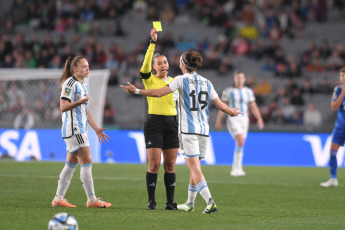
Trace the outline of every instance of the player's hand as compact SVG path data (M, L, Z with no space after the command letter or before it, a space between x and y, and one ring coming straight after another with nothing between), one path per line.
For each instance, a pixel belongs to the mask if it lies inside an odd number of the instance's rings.
M158 35L157 37L158 32L156 28L152 28L154 29L151 29L150 36L151 34L151 38L153 41L157 41Z
M215 125L216 130L220 131L222 128L222 123L217 121Z
M101 140L104 145L104 139L107 143L110 138L108 137L110 136L107 136L104 132L104 130L107 130L104 128L98 128L100 129L96 130L96 134L98 137L99 143L101 143Z
M264 123L262 119L258 119L260 120L257 120L257 125L260 130L262 130L264 127Z
M81 98L78 93L77 95L79 104L84 104L88 103L89 97L87 94L85 98Z
M231 108L230 111L229 115L232 117L236 116L240 114L243 114L243 112L239 111L239 108Z
M134 94L137 88L133 85L131 83L127 82L128 86L120 85L121 88L128 93L133 94Z
M341 91L341 95L343 95L344 97L345 93L345 85L344 85Z

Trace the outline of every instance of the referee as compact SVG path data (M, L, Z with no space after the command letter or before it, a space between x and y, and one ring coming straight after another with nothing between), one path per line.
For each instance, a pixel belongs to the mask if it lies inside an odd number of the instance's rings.
M175 165L179 147L178 130L176 103L178 97L177 92L158 98L154 97L147 97L148 105L148 118L144 126L145 141L148 158L148 170L146 174L146 180L148 195L148 210L155 210L156 206L155 193L157 181L157 175L159 170L161 159L161 154L163 150L164 181L166 189L167 202L165 208L167 210L177 210L177 206L174 200L175 183L176 179L175 170ZM146 53L143 65L140 71L140 75L146 89L159 89L169 84L174 78L168 77L169 64L166 56L156 53L158 54L153 55L157 38L157 30L154 28L150 31L151 39L149 47ZM156 71L156 75L152 74L151 69L151 62L152 64L152 68Z

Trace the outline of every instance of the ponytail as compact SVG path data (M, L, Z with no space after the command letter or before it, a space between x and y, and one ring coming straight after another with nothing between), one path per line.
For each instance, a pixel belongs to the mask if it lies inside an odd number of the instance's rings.
M76 64L82 59L84 59L85 58L81 56L77 56L73 58L72 57L68 57L65 63L65 66L62 74L60 80L60 92L62 89L62 84L69 78L73 76L74 72L73 67L78 65Z

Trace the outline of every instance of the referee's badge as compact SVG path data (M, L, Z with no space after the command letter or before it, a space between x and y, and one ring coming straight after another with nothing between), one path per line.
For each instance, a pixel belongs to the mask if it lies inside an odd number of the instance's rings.
M71 89L67 88L65 88L64 95L65 96L69 96L71 91Z

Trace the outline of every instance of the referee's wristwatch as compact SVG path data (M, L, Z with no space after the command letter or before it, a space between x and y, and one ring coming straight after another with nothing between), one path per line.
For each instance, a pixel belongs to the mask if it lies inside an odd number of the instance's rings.
M157 41L153 41L151 38L150 43L155 44L157 43Z

